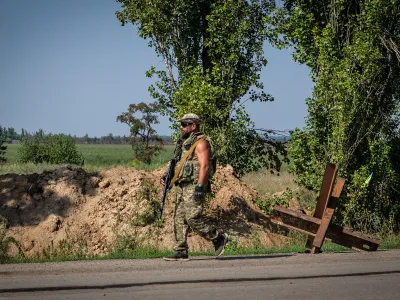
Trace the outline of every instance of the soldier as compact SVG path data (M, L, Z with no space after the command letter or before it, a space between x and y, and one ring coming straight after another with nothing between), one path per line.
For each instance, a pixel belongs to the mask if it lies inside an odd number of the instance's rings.
M213 243L215 250L215 255L219 256L223 254L228 239L228 235L218 231L212 224L207 224L206 218L202 215L205 196L209 190L209 179L214 174L216 166L214 150L210 138L200 131L200 126L203 122L199 116L195 114L185 114L183 118L179 120L182 137L182 143L178 144L176 152L181 151L180 159L175 169L175 176L173 180L176 188L176 195L174 215L174 253L163 259L169 261L184 260L188 260L188 249L187 238L189 227L195 232ZM164 176L161 181L164 185Z

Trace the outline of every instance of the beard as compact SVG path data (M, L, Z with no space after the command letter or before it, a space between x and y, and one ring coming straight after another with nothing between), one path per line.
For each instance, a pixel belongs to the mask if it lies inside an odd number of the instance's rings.
M191 132L190 131L188 132L182 133L181 137L182 135L182 139L186 139L190 136Z

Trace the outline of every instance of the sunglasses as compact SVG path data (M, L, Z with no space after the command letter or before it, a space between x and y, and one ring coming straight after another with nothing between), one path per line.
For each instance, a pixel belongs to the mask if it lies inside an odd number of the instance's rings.
M180 123L181 127L186 128L186 127L191 125L194 123L190 122L182 122Z

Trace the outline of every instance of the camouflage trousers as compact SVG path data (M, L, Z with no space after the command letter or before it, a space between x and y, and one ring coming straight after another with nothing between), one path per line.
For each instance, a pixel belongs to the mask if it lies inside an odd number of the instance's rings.
M189 227L196 233L206 239L211 241L216 239L218 237L218 233L215 227L210 224L211 222L202 214L204 205L203 201L196 201L194 198L194 190L196 185L190 182L176 185L176 194L177 194L175 202L174 219L174 237L175 241L174 246L175 251L187 250L188 248L187 239Z

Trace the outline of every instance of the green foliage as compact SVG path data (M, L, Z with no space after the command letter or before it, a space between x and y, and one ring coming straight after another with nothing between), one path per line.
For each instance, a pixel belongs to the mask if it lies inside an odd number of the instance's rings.
M282 162L280 156L287 163L287 152L285 144L274 140L269 137L268 133L264 133L260 134L254 127L254 125L247 113L242 108L238 108L235 116L231 118L231 122L226 124L223 130L220 128L213 128L206 123L205 129L216 142L217 146L218 162L222 164L230 164L234 169L237 175L241 176L249 172L256 171L265 168L281 170Z
M0 163L2 162L6 162L5 154L6 154L7 147L8 146L4 145L5 141L5 139L1 134L0 136Z
M159 196L158 192L153 183L143 178L140 182L140 188L137 195L137 199L143 202L145 209L142 213L135 212L133 218L132 225L137 226L145 226L156 223L157 226L161 226L161 223L157 222L160 218L161 205L160 203Z
M278 195L266 196L263 198L257 198L256 197L255 202L260 209L265 213L268 215L272 215L274 207L277 205L284 207L288 207L289 203L289 202L293 197L293 193L290 189L286 189L282 194Z
M4 137L4 139L8 141L15 140L21 140L27 133L25 129L23 129L21 130L21 134L18 134L13 127L8 127L8 128L0 126L0 137Z
M143 247L142 242L143 244L143 240L137 232L134 232L130 234L118 234L116 238L114 249L113 248L114 255L119 253L130 252L135 251L142 248Z
M327 162L340 163L340 175L346 179L345 188L336 220L357 229L377 232L387 222L393 230L400 231L400 169L399 158L400 154L399 113L400 85L400 10L399 1L384 0L354 1L306 1L286 0L281 8L268 18L271 31L271 40L279 47L291 46L294 50L294 59L310 67L315 86L313 97L307 100L309 114L304 129L294 131L290 145L290 155L293 159L293 170L298 176L300 183L316 191L320 188L323 171ZM365 180L373 171L373 177L369 184L365 184Z
M261 68L268 64L263 54L263 46L266 36L264 18L274 6L274 0L242 1L231 0L217 1L162 0L152 1L130 0L117 0L122 6L122 10L116 13L122 24L131 23L137 26L139 35L149 41L149 46L153 47L158 55L162 57L165 64L165 71L157 70L153 67L145 74L149 77L157 77L158 81L149 88L150 95L160 103L161 112L170 116L170 121L175 120L190 112L198 114L206 121L204 131L212 138L220 163L232 165L238 176L266 165L279 169L280 163L277 157L278 153L286 154L284 147L276 147L277 143L267 138L269 133L259 134L244 108L243 103L249 100L265 102L272 101L272 97L263 91L263 84L259 81Z
M51 243L48 247L44 248L41 253L37 253L37 258L48 261L54 261L54 260L58 261L89 258L92 256L89 254L86 240L82 239L75 239L69 240L63 239L58 242L57 248L55 247L53 241Z
M21 143L21 147L19 150L19 161L23 163L31 162L37 164L41 163L58 164L67 163L81 165L83 164L84 159L81 153L77 149L74 141L72 137L61 134L50 134L46 135L42 132L40 132L32 137L23 139Z
M160 110L160 105L156 102L148 104L142 102L138 104L130 104L128 111L118 116L117 120L130 126L130 133L132 141L132 147L135 159L146 164L150 164L154 156L157 156L162 149L163 141L156 133L152 126L159 123L157 114ZM139 112L143 113L140 119L134 115Z
M0 216L0 264L7 262L11 259L8 252L9 250L10 245L13 244L17 247L19 254L19 258L24 258L24 254L22 250L19 242L12 237L6 237L7 230L8 226L8 221L2 216Z
M81 152L85 159L85 163L83 167L87 172L94 172L99 171L113 167L117 165L126 166L132 166L132 150L131 145L115 145L93 144L77 144L76 146L78 151ZM22 144L9 144L6 155L7 163L1 166L0 170L0 174L14 173L19 174L41 173L46 170L50 171L60 166L46 163L39 164L29 163L19 163L19 151L22 147ZM170 159L174 149L174 145L165 145L157 157L153 157L151 165L141 163L134 166L136 169L149 170L154 170L166 164Z

